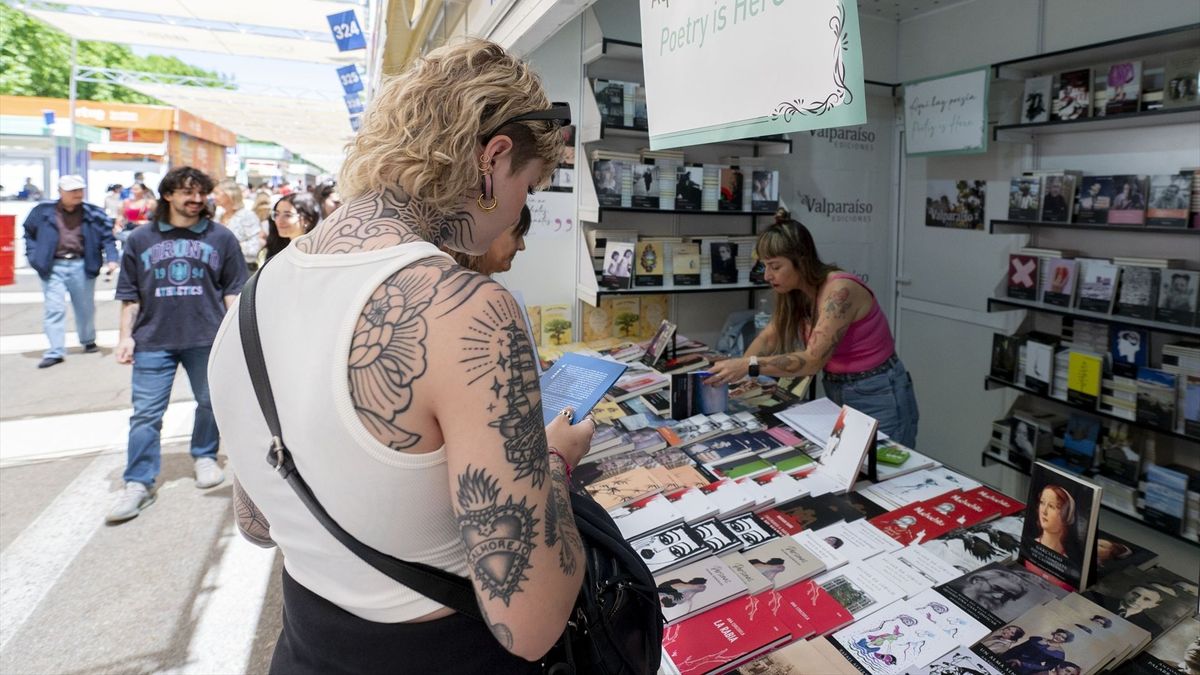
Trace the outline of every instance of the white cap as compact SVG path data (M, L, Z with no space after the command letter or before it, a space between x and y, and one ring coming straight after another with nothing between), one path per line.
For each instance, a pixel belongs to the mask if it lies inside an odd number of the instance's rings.
M86 188L86 183L82 177L78 175L62 175L58 181L58 187L60 191L70 191L82 189Z

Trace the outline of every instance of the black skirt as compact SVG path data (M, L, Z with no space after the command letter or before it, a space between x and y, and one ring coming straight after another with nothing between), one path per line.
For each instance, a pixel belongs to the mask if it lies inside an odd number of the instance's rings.
M427 622L409 623L375 623L351 614L299 584L284 570L282 579L283 599L283 627L273 655L270 671L273 675L397 673L445 674L492 673L532 674L541 672L540 666L513 655L503 648L480 621L458 614Z

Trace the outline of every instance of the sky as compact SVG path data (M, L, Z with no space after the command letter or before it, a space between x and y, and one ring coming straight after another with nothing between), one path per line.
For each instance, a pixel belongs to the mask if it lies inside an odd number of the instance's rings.
M337 65L284 60L234 56L224 54L186 50L177 50L131 45L132 52L141 56L152 54L176 57L189 64L206 69L234 76L239 85L257 84L296 89L299 98L312 98L313 94L305 94L304 91L318 91L328 98L339 100L342 96L342 91L336 72Z

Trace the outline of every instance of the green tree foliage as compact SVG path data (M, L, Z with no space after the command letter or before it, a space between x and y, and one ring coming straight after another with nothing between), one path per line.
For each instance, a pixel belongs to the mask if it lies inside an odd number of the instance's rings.
M0 2L0 94L69 98L71 40L68 35ZM176 58L156 55L141 57L136 55L125 45L81 40L78 44L78 64L85 66L102 67L135 71L217 78L218 74L188 64ZM122 86L102 83L78 82L76 95L83 100L151 104L161 102Z

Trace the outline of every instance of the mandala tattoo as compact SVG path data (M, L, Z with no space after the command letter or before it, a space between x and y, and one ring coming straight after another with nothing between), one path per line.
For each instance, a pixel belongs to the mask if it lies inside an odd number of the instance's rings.
M579 534L571 522L572 515L569 502L566 496L566 477L565 468L561 462L551 462L551 486L548 502L545 509L545 543L551 547L559 545L558 555L560 567L564 574L570 576L576 572L578 558L582 551L582 542Z
M529 478L536 489L544 485L549 466L534 351L515 303L506 300L502 302L488 302L487 311L475 318L468 335L462 339L467 356L460 362L465 366L471 385L483 381L491 390L501 414L490 426L497 429L504 440L505 457L513 465L516 479Z
M532 553L536 545L534 507L528 506L524 497L516 503L511 495L501 504L499 483L483 469L474 470L469 464L464 473L458 476L458 505L460 509L458 520L461 537L466 547L467 559L482 590L486 591L491 599L499 598L508 607L513 595L521 589L520 583L529 580L525 573L531 566Z
M320 254L334 254L383 249L404 243L427 241L439 247L444 246L467 250L475 244L473 217L466 213L445 215L419 200L412 199L397 191L386 191L359 197L351 200L320 224L310 236L300 239L296 244L301 251Z

